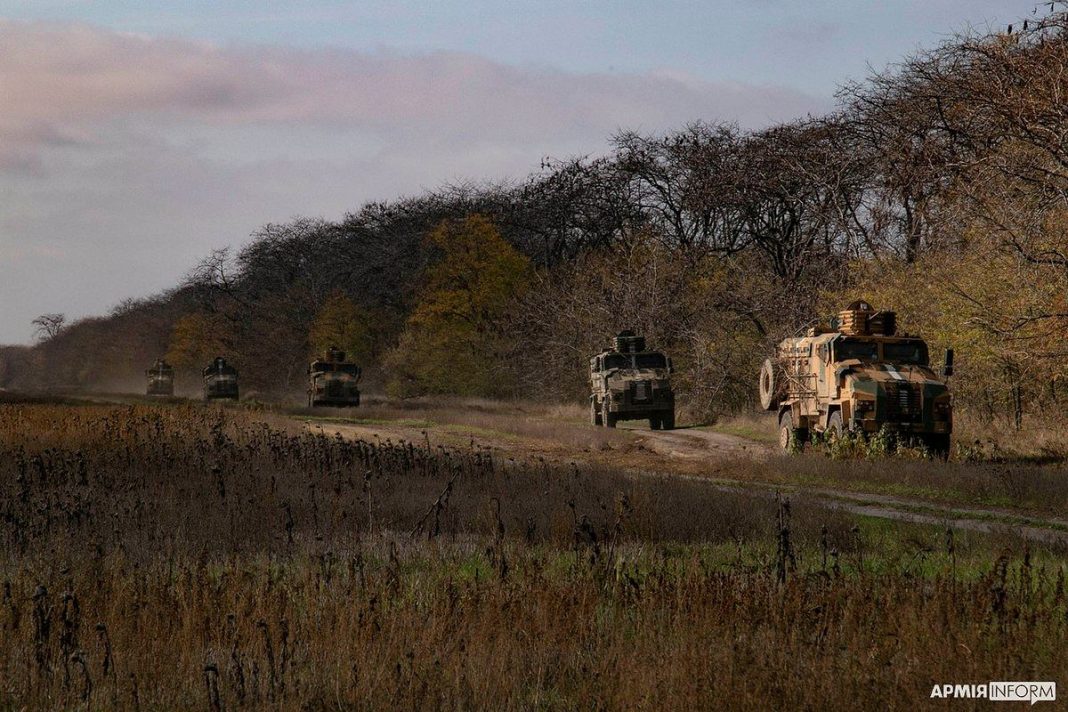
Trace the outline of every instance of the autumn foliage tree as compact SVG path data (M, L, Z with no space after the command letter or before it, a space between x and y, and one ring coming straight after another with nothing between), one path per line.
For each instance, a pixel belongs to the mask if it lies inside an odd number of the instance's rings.
M465 395L501 395L510 386L500 378L499 356L503 350L501 325L530 282L530 261L503 239L491 221L479 214L458 221L444 221L426 237L427 246L436 254L436 259L426 270L423 286L397 346L389 355L387 364L393 376L388 388L394 394L406 396L434 393Z
M359 307L345 294L339 290L330 295L316 314L309 333L309 344L312 357L325 353L330 347L336 347L346 352L348 358L363 363L370 357L372 350L372 317L366 310Z
M224 337L225 329L221 318L217 315L201 313L191 313L179 318L174 325L166 357L174 366L184 369L194 369L204 366L217 356L227 354L228 344Z

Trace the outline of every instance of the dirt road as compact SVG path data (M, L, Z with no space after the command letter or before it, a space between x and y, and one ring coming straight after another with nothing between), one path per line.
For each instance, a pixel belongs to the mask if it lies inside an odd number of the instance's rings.
M652 451L669 458L698 461L704 463L726 460L741 457L767 457L776 451L767 444L724 433L695 428L684 428L668 431L636 430L636 438Z
M744 492L757 497L773 497L778 493L855 515L982 532L1008 532L1034 541L1068 544L1068 519L1004 508L963 506L931 498L912 497L852 489L753 479L745 462L773 463L781 456L776 445L703 428L682 428L670 431L655 431L632 425L610 430L577 422L496 411L489 417L444 417L442 413L426 413L426 420L397 419L333 421L307 420L306 427L351 438L374 439L458 446L473 445L494 451L502 458L541 458L557 462L584 462L619 467L636 477L669 475L703 482L725 491Z

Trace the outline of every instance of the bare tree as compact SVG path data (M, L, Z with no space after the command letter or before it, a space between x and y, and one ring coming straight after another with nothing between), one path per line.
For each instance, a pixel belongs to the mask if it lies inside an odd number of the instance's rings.
M60 313L47 313L39 316L31 321L35 329L35 334L39 341L45 342L54 338L63 330L66 323L66 318L64 314Z

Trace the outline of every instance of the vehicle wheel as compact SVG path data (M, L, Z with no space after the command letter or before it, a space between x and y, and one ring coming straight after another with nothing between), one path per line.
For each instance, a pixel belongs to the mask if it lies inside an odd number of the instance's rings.
M781 449L785 452L790 452L794 449L801 449L808 438L808 430L803 428L798 428L794 427L792 412L791 410L785 410L781 415L779 421L779 442Z
M790 411L785 411L780 415L779 422L779 444L781 449L785 452L789 452L791 448L793 433L792 415Z
M671 411L665 411L661 416L661 429L666 430L671 430L675 428L675 414L673 410Z
M830 417L826 433L828 440L833 442L842 438L845 433L845 429L843 419L840 411L835 411Z
M592 398L590 400L590 421L592 426L602 426L602 417L597 404L596 399Z
M779 393L780 384L778 382L775 365L771 359L766 359L762 365L759 377L759 395L761 406L765 411L774 411L779 405L780 400Z
M655 416L649 418L649 425L651 430L658 430L662 429L662 421L659 417Z
M938 459L944 461L948 460L950 453L951 445L950 436L947 434L937 434L933 435L929 435L924 439L924 443L929 451Z
M605 427L612 428L616 428L617 419L617 415L610 412L607 402L603 403L603 422Z

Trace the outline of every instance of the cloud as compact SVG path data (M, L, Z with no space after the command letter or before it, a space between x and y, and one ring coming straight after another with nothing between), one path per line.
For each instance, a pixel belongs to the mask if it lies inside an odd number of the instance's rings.
M781 88L705 83L664 73L645 75L576 74L546 68L510 67L470 54L439 52L413 56L387 52L302 51L273 47L224 48L204 43L129 35L83 26L6 22L0 24L0 76L5 107L0 136L24 151L52 140L88 140L94 122L124 117L149 117L221 125L256 123L341 125L394 135L415 130L448 139L471 136L522 141L533 136L610 131L621 125L667 126L684 120L724 118L754 125L812 110L821 104L807 95Z
M528 173L546 154L559 157L605 151L607 137L619 129L666 130L694 120L727 120L754 127L826 108L828 101L781 87L705 82L674 70L639 74L577 73L541 66L511 66L471 54L448 52L411 53L296 49L273 46L222 46L185 40L123 34L91 26L0 21L0 191L8 203L0 217L0 281L20 295L0 311L0 342L29 339L29 319L45 310L80 314L101 312L122 298L170 286L210 247L243 242L258 225L302 214L336 217L370 199L386 199L459 179L496 179Z

